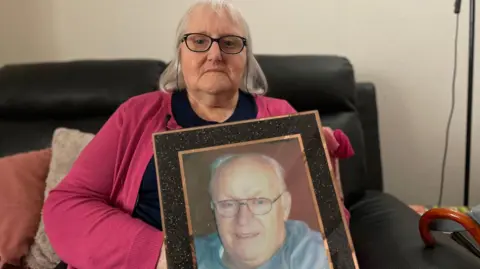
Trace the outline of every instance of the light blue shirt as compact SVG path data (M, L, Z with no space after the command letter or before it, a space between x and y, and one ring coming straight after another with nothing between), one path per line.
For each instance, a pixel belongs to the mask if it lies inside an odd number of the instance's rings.
M286 223L286 238L284 244L267 263L262 265L257 269L330 269L327 255L325 251L324 243L322 235L318 232L312 230L303 222L289 219ZM223 247L217 232L210 235L195 238L195 248L196 258L198 265L198 269L228 269L222 262Z

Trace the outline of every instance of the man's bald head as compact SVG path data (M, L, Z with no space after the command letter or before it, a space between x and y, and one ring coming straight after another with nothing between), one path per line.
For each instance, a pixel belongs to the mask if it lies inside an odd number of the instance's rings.
M230 167L235 166L240 169L242 168L247 169L253 166L258 167L262 167L266 169L270 169L274 172L276 181L274 185L278 187L278 191L281 192L286 190L285 175L285 170L278 161L271 157L263 154L255 153L246 153L242 154L232 154L224 155L218 158L212 163L211 168L211 177L209 185L209 191L212 196L213 187L215 183L218 178L218 174L223 170Z
M237 259L245 261L262 263L276 251L282 244L286 235L285 221L289 218L291 206L291 194L286 190L285 177L285 172L281 165L274 159L265 155L254 153L243 154L228 155L218 158L212 165L212 175L209 188L212 200L211 204L214 211L218 232L227 253Z

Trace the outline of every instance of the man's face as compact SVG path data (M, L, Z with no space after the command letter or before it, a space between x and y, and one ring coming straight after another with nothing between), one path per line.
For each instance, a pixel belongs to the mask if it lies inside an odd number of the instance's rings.
M212 197L214 202L229 200L241 200L240 205L236 214L227 217L222 215L219 211L215 210L217 228L225 250L229 258L253 266L259 266L272 257L283 243L285 232L285 221L287 220L290 208L290 197L288 193L282 193L277 175L270 165L259 159L238 159L232 161L217 171L214 183L212 187ZM267 198L273 200L283 194L277 201L273 203L270 211L258 216L252 212L252 207L258 206L262 207L260 200L251 200L257 198ZM228 203L232 206L236 203ZM228 204L223 208L229 208Z

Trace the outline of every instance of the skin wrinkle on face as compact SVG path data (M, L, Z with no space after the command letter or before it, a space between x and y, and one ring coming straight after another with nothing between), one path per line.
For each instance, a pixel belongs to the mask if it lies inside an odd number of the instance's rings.
M245 206L241 206L238 213L233 217L227 218L215 213L218 231L227 255L223 258L226 262L243 261L247 267L255 268L269 260L273 255L283 244L285 237L285 222L289 216L291 204L291 198L289 192L284 192L277 201L273 204L270 212L264 215L255 215ZM262 197L272 199L278 197L284 190L279 184L278 175L270 163L258 156L239 157L229 161L217 169L212 179L212 200L217 201L229 199L245 199Z

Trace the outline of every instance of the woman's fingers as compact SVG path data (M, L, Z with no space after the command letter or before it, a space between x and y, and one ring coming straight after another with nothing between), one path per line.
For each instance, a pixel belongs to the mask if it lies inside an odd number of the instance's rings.
M156 269L168 269L167 266L166 260L165 245L163 245L161 251L158 263Z
M338 149L339 145L339 144L335 137L332 129L328 127L322 127L322 132L326 141L327 147L329 152L334 152Z

